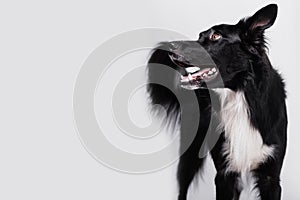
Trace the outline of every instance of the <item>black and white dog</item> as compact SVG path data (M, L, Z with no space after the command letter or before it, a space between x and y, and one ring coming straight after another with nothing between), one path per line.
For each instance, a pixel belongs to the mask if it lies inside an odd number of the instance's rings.
M204 157L199 156L202 146L209 146L210 141L205 139L209 135L218 135L217 139L212 148L208 148L217 172L215 179L217 200L247 199L277 200L281 199L280 174L286 149L287 133L287 117L285 99L286 98L283 80L276 70L272 67L266 52L266 43L264 35L264 31L273 25L277 16L277 5L271 4L257 11L253 16L241 20L235 25L220 24L200 33L198 40L165 42L153 50L148 65L148 91L153 104L160 104L166 109L168 118L176 118L181 127L180 133L181 139L180 159L178 168L179 200L186 200L188 189L194 177L203 165ZM198 120L195 134L182 121L185 116L187 123ZM188 98L183 98L190 95L196 96L198 109L194 108ZM173 71L168 72L161 69L161 65L166 66ZM187 145L189 140L193 134L193 139L187 148L182 148ZM157 83L162 81L169 86L163 86ZM213 103L213 99L217 99L217 103ZM183 99L179 101L178 96ZM196 117L197 113L201 117Z

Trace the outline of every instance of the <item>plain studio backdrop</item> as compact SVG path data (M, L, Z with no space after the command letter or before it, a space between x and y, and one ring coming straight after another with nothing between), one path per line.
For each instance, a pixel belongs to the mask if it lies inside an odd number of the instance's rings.
M135 175L119 172L101 164L88 153L81 143L76 130L73 118L72 97L76 78L83 63L94 49L113 36L123 32L141 28L153 27L177 31L195 40L199 33L215 24L224 23L235 23L241 18L252 14L257 10L269 3L279 3L279 14L275 25L267 31L270 50L269 54L273 66L281 72L286 80L288 97L289 119L288 149L282 173L283 200L300 200L299 184L300 154L299 114L300 106L298 53L299 37L299 1L289 0L273 2L257 0L253 1L214 1L192 0L183 1L175 0L147 0L73 1L27 1L13 0L0 2L0 49L1 53L0 66L1 115L0 164L0 199L10 200L25 199L35 200L42 199L76 199L97 200L101 199L162 200L176 199L177 189L175 175L177 162L157 172ZM214 199L214 170L209 159L203 176L190 190L189 199ZM106 134L112 143L128 151L152 151L164 144L160 141L146 143L122 136L117 133ZM147 124L148 117L143 116L145 108L142 91L132 98L130 113L136 123ZM128 56L132 63L125 59L115 63L115 67L122 64L123 68L129 67L133 64L144 64L148 52L142 51ZM101 98L101 92L97 91L94 98ZM99 115L100 110L94 112Z

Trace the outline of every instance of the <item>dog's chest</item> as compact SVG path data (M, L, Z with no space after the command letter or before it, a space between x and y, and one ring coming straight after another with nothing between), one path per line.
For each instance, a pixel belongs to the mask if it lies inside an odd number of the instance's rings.
M227 162L227 171L232 171L239 172L248 171L257 168L258 165L266 160L270 156L272 156L274 148L272 146L268 146L264 144L261 136L258 130L251 125L249 118L249 110L248 105L243 92L234 92L228 89L218 89L215 91L219 94L221 106L220 111L221 125L220 123L221 128L225 131L225 142L223 145L223 155L226 156Z

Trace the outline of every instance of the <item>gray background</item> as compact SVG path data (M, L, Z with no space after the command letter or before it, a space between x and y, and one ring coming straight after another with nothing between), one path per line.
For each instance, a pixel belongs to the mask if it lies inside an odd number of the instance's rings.
M174 199L176 195L175 172L176 164L154 173L134 175L117 172L100 164L89 155L81 144L76 132L73 119L72 102L73 87L82 64L89 54L100 44L114 35L137 28L154 27L174 30L195 39L200 31L218 23L235 23L241 18L250 14L270 2L258 0L245 2L239 1L202 1L198 0L178 1L169 0L95 1L19 1L0 2L0 49L1 53L0 66L1 115L0 164L0 199L150 199ZM300 33L297 24L299 17L299 3L295 0L278 1L280 11L277 22L267 33L270 44L270 57L273 64L283 74L287 84L289 115L289 146L282 175L283 191L283 199L296 200L300 198L298 181L300 168L299 155L300 150L298 128L299 99L298 78L297 47ZM196 199L201 196L205 199L214 199L213 177L214 173L210 160L202 181L197 182L197 189L192 188L189 199ZM138 151L143 147L142 151L147 152L157 149L159 141L141 145L136 141L128 145L127 140L112 134L110 138L114 144L130 151ZM148 118L137 117L133 107L130 111L137 124L146 125ZM147 51L132 56L131 60L139 60L142 64L146 59ZM140 106L145 106L141 93L135 97ZM161 136L161 141L167 140L167 136Z

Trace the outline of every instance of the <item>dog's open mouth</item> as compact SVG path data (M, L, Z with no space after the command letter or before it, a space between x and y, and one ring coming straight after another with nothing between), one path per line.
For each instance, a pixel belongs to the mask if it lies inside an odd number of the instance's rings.
M186 89L193 90L197 89L202 88L204 82L207 83L211 81L217 77L218 73L218 71L216 67L209 67L207 66L203 67L199 67L192 64L185 60L182 56L178 56L177 54L170 54L170 57L172 61L173 62L178 66L184 68L186 74L182 74L181 77L180 83L181 87Z

